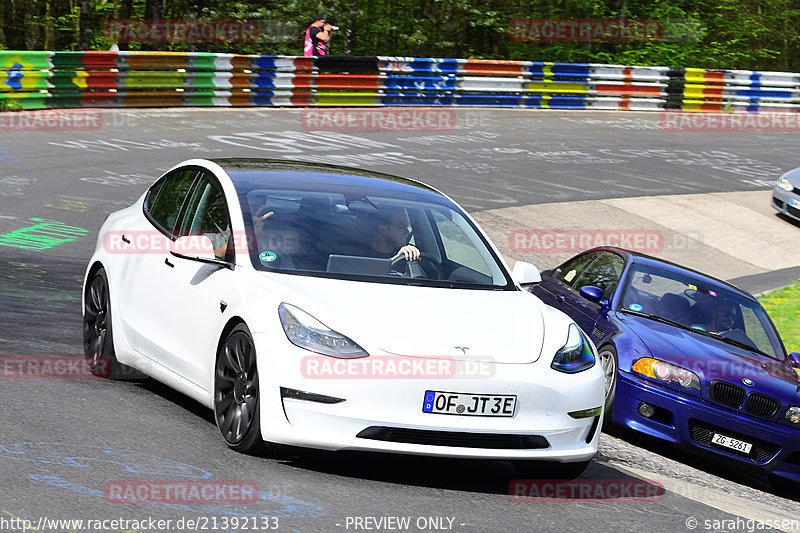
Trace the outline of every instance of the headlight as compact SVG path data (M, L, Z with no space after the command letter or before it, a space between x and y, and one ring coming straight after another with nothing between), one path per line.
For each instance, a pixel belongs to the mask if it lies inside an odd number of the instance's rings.
M652 358L641 358L634 363L632 369L636 372L655 379L666 382L674 382L688 389L701 390L699 377L693 372L682 367Z
M281 302L279 306L279 314L282 325L289 341L299 347L314 352L340 358L354 358L365 357L370 355L353 341L347 337L329 328L309 314L295 306Z
M595 357L594 350L591 344L582 334L576 324L573 323L569 325L567 342L555 355L551 367L556 370L567 373L577 373L591 368L595 363Z
M778 179L776 183L777 187L778 187L788 192L789 192L793 191L794 187L792 183L785 177L782 176L782 177Z
M796 406L791 406L787 411L784 417L794 424L800 424L800 407Z

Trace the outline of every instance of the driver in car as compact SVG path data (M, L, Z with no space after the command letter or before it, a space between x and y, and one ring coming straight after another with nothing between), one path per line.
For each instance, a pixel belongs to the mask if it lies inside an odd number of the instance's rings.
M370 257L384 258L388 256L392 261L402 256L408 261L419 260L421 253L417 247L406 243L410 233L408 217L402 208L394 207L383 207L375 217L375 231L374 238L360 255Z
M735 316L735 309L734 304L726 300L720 300L711 311L711 322L704 324L693 324L692 328L700 329L712 333L720 333L732 330L734 326Z

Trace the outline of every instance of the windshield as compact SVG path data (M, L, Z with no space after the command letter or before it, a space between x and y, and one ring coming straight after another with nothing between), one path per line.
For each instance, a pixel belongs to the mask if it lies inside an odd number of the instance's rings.
M785 351L779 337L766 312L760 304L737 293L715 285L706 285L693 278L648 266L634 265L631 269L621 303L621 310L652 315L674 322L683 327L735 344L754 349L774 359L784 360Z
M316 182L313 190L255 188L241 193L244 219L255 236L256 246L250 248L252 262L257 269L262 270L366 281L481 289L515 289L512 281L481 234L453 203L441 196L430 194L387 193L378 189L369 194L361 192L326 190ZM403 250L419 256L418 260L406 261Z

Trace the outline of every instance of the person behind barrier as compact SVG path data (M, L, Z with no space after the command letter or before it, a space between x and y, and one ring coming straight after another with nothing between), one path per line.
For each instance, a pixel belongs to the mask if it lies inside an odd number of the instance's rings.
M304 57L321 56L327 55L328 51L328 45L332 32L332 26L327 24L324 16L316 15L313 22L306 30L304 45Z

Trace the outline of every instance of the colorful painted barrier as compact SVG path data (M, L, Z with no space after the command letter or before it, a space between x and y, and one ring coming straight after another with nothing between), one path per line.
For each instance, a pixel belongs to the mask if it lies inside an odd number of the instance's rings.
M438 58L329 56L316 58L205 53L149 52L80 52L0 51L0 107L29 109L75 107L236 106L464 106L552 108L571 109L724 111L800 113L800 73L731 70L679 69L655 66L628 66L581 63L567 64L542 62Z

